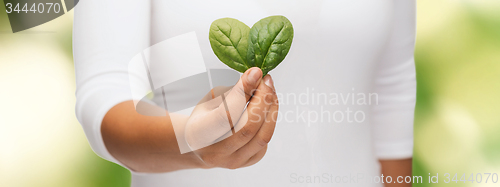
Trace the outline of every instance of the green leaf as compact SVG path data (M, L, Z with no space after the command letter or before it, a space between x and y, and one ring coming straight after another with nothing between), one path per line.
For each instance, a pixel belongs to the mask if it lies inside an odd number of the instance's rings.
M248 35L250 28L246 25L238 20L231 18L223 18L215 21L211 24L209 34L209 38L212 49L215 54L223 63L236 70L243 73L250 67L247 64Z
M264 76L282 62L290 49L293 38L293 27L289 20L283 16L270 16L259 21L250 29L247 25L233 18L224 18L216 20L212 23L209 33L209 38L212 49L217 57L224 63L230 67L242 73L251 67L259 67L262 71Z
M271 70L273 69L283 61L290 49L294 34L291 22L285 16L271 16L266 18L265 18L254 24L249 33L248 43L247 62L248 66L252 66L261 67L264 76Z

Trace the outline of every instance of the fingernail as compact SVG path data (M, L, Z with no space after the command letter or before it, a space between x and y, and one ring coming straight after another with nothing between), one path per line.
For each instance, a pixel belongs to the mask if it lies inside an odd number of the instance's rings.
M266 75L264 79L264 82L266 85L274 90L274 87L272 79L270 75Z
M261 72L259 68L252 68L248 74L247 79L250 83L255 84L256 84L258 80L259 80L262 75L261 76Z

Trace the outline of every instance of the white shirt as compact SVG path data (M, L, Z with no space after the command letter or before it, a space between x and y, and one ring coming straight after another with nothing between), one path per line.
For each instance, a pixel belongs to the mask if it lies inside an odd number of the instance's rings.
M213 54L208 38L209 25L216 19L226 17L235 18L250 26L262 18L272 15L284 15L290 20L294 28L294 36L292 47L284 61L271 72L280 101L279 117L274 134L266 155L260 162L250 167L235 170L219 169L192 169L160 174L148 174L132 172L132 186L152 187L163 186L381 186L367 181L369 177L380 176L378 159L398 159L411 157L413 146L413 120L416 91L414 57L416 0L344 0L340 1L328 0L247 0L243 1L225 0L155 0L151 1L111 0L107 1L85 0L76 5L74 27L74 53L77 87L76 113L93 150L103 158L120 164L106 149L101 136L100 128L103 117L110 108L121 102L132 99L128 70L131 59L145 49L155 44L186 33L195 32L206 68L228 68ZM351 177L361 175L363 179L354 182Z

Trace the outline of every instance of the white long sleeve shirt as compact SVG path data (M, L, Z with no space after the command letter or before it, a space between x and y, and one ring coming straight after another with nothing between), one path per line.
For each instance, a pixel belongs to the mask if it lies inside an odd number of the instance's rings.
M378 159L398 159L411 157L413 146L413 123L416 89L414 57L416 0L307 0L246 0L242 1L226 0L162 0L142 1L120 0L86 0L80 2L75 9L73 45L77 86L76 95L76 113L92 148L102 158L121 164L107 150L103 142L100 129L102 120L107 111L118 103L133 99L132 87L150 86L147 80L130 76L130 61L150 47L186 33L193 33L199 45L199 53L206 69L228 68L213 54L208 37L209 27L214 20L225 17L235 18L250 26L262 18L273 15L284 15L293 23L294 35L292 46L285 60L275 69L271 71L280 102L279 116L274 135L264 158L258 163L252 166L235 170L219 169L192 169L160 174L149 174L132 172L132 186L143 187L174 186L381 186L374 177L380 175ZM165 75L179 73L179 70L167 71Z

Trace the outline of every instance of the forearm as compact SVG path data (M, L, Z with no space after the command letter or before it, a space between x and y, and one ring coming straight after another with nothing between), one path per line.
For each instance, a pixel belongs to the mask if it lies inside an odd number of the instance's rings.
M109 110L103 120L101 128L102 136L107 149L115 158L134 171L143 172L166 172L199 167L201 163L197 157L192 153L180 154L175 134L173 129L171 120L175 120L180 123L188 119L178 116L172 117L165 111L159 107L149 106L156 112L164 112L167 116L145 116L136 112L134 105L132 101L126 101L115 106Z
M412 158L408 158L410 159L396 160L380 160L381 166L381 171L385 179L387 176L391 176L393 183L384 183L386 187L410 187L413 185L410 183L397 183L397 178L402 175L403 179L407 176L411 176L412 174Z

